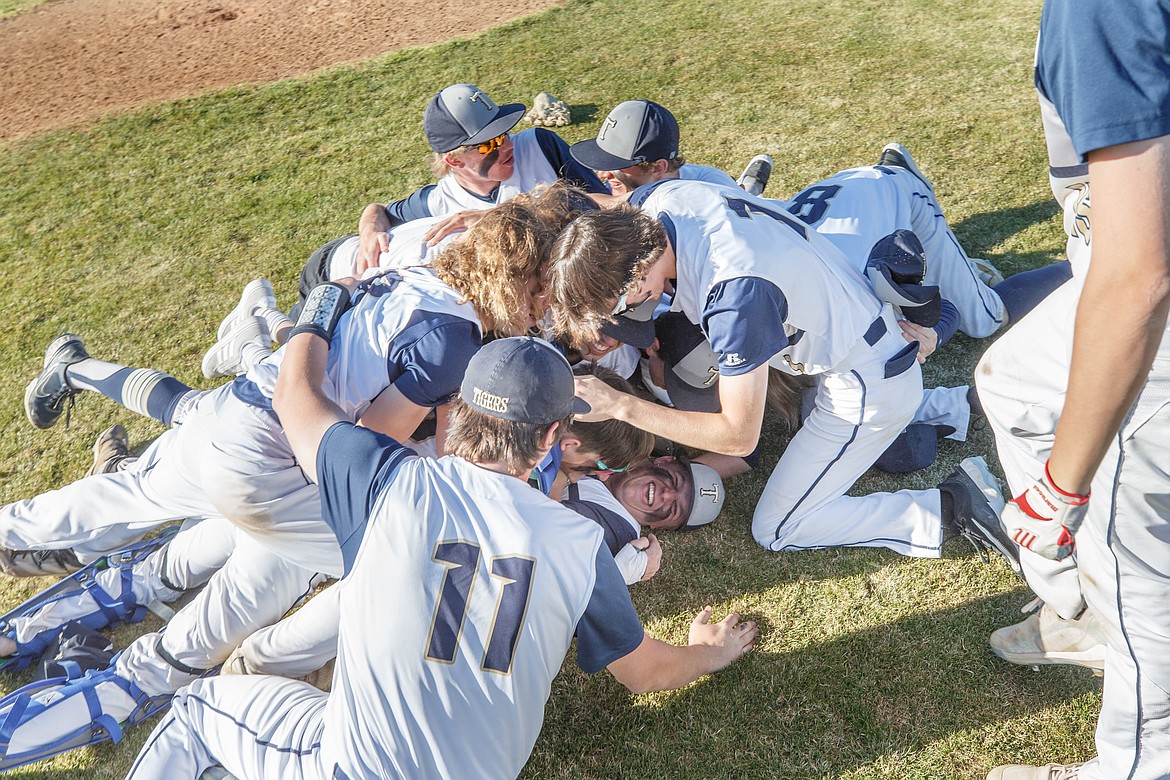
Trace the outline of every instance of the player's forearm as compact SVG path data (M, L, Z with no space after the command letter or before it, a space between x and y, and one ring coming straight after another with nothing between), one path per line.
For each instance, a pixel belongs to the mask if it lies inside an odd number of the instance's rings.
M344 419L339 409L324 393L322 389L328 353L328 342L314 334L302 333L293 337L285 347L285 353L276 385L272 404L298 461L308 477L315 482L317 449L324 434L334 423Z
M1087 494L1094 473L1146 379L1165 329L1170 302L1170 142L1165 138L1113 148L1090 155L1093 205L1093 259L1078 308L1068 392L1049 465L1051 477L1061 489Z
M738 419L726 412L712 413L684 411L667 407L626 394L613 408L613 416L634 426L684 445L731 456L746 456L754 450L759 438L760 424Z
M637 674L618 678L632 693L645 693L680 688L726 666L725 654L717 647L706 645L690 645L682 647L663 642L647 635L640 650L645 650L648 662L640 668Z

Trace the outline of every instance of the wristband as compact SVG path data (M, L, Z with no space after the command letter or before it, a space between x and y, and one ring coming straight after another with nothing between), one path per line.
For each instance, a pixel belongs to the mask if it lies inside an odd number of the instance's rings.
M340 318L350 306L350 293L344 288L332 282L315 286L307 297L296 325L289 335L289 340L301 333L312 333L329 342Z
M1061 500L1072 506L1080 506L1085 504L1089 501L1091 493L1082 494L1072 493L1064 490L1057 485L1051 476L1049 469L1049 464L1046 460L1044 468L1044 476L1046 481Z

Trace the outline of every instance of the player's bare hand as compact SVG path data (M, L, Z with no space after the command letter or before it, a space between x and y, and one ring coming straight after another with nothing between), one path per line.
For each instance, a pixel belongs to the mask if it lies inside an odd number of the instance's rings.
M717 623L709 622L714 609L708 604L693 620L690 628L689 645L705 645L718 649L718 659L716 669L723 668L741 657L752 649L760 630L754 621L740 621L740 614L732 613Z
M918 325L907 320L898 320L907 343L916 341L920 344L917 358L918 364L924 364L927 358L937 349L938 335L934 329Z
M592 376L577 376L575 380L575 395L590 405L591 411L581 415L577 415L575 419L582 422L598 422L613 418L612 409L624 394Z
M361 232L359 242L359 251L354 272L355 276L360 276L369 268L378 268L381 254L389 250L390 235L384 230L369 229Z
M435 223L423 237L428 247L434 246L452 233L469 229L482 219L486 212L469 210L454 213Z
M647 567L640 581L646 581L652 578L661 568L662 551L661 546L655 535L651 533L645 537L633 540L630 544L637 549L644 551L647 555Z

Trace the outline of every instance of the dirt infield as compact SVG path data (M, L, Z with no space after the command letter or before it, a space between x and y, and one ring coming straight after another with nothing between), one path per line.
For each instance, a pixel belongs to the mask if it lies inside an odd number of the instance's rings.
M0 22L0 138L5 139L85 121L119 109L188 95L209 88L275 80L330 65L366 59L399 48L429 44L464 36L556 4L555 0L397 0L371 3L354 0L53 0L32 11Z

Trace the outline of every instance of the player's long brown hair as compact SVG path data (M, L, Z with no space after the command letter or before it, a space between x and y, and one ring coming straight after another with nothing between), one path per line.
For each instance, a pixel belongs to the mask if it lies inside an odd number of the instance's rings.
M573 346L583 350L599 338L601 326L608 321L615 301L621 294L636 290L667 244L666 233L661 223L635 208L624 205L610 210L584 213L568 224L554 244L549 272L551 301L554 329L557 335Z
M569 434L581 440L582 449L596 453L605 464L613 469L624 470L649 459L655 443L653 435L626 422L614 418L598 422L585 422L575 421L571 424ZM610 369L594 364L584 363L574 367L574 374L578 376L592 375L619 391L633 395L635 391L631 383Z
M526 472L537 465L542 455L542 446L550 428L559 423L555 442L560 443L572 419L572 415L553 423L535 424L505 420L480 412L458 398L451 403L445 443L446 451L474 463L501 463L512 473Z
M449 244L430 265L438 277L457 291L476 308L485 329L508 335L522 335L530 327L530 314L542 314L543 278L556 228L555 224L538 216L531 208L517 203L506 203L489 210L461 239ZM541 280L538 291L533 295L525 288L533 278Z

